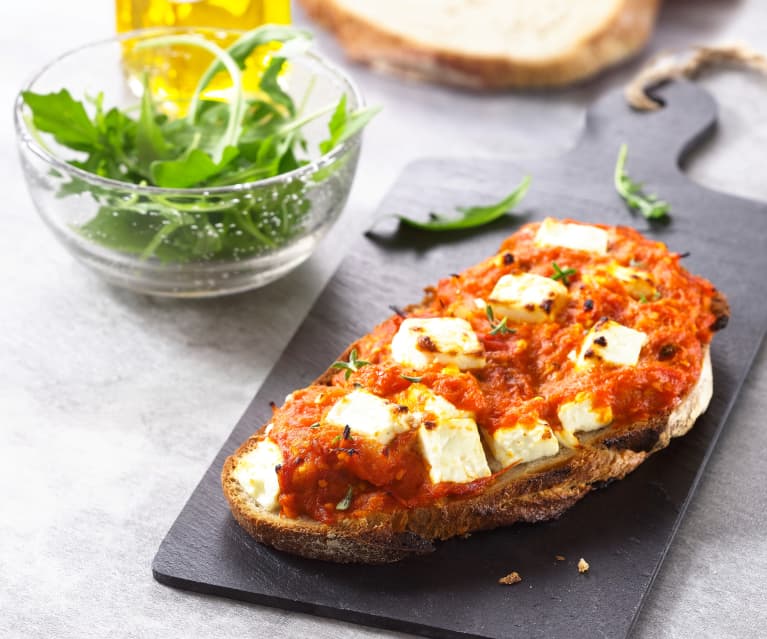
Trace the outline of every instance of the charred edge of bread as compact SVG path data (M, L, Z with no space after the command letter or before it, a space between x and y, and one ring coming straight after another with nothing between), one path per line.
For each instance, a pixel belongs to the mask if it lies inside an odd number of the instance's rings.
M563 449L557 456L506 469L481 495L447 498L429 506L390 513L373 513L364 518L347 517L333 527L307 518L291 519L263 510L252 500L233 477L237 459L258 443L258 434L254 435L226 460L222 473L223 489L235 518L244 529L257 540L280 550L310 558L345 563L387 563L434 551L434 541L481 530L486 530L519 522L535 522L556 518L589 492L624 477L638 466L651 454L667 446L671 438L685 434L707 407L712 396L713 380L709 351L707 347L700 375L691 392L665 416L619 429L609 427L580 437L583 446L576 449Z
M582 80L639 52L650 37L661 0L624 0L623 6L615 12L611 19L593 33L586 36L569 50L548 59L534 60L516 60L508 57L474 55L430 46L386 30L360 17L347 9L327 0L300 0L307 13L335 35L342 44L350 58L378 69L433 82L474 89L494 89L554 86L562 86Z
M716 332L724 329L728 324L730 316L730 311L729 304L725 296L721 292L717 291L712 299L710 308L715 317L714 321L709 328L711 331Z

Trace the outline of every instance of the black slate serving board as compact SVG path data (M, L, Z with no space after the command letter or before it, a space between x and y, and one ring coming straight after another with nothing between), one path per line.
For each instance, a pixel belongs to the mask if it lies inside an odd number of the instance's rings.
M526 174L533 175L533 185L521 207L523 215L506 219L478 232L435 237L409 232L386 235L386 219L376 225L377 239L359 239L319 298L189 500L160 547L152 565L155 579L172 586L366 624L438 637L619 637L628 634L652 583L766 330L767 205L709 191L686 178L677 167L682 156L714 128L716 105L706 92L685 82L668 85L660 92L666 108L654 113L631 112L618 92L607 95L590 110L578 147L559 159L512 162L492 160L425 160L409 165L379 208L380 215L393 212L424 216L429 210L450 211L454 206L496 201ZM716 338L712 349L716 390L709 409L688 436L676 441L624 480L589 495L558 520L536 525L519 525L441 544L433 555L382 567L336 565L294 557L263 547L246 535L231 517L220 490L219 475L224 458L269 418L269 400L280 402L287 393L312 381L353 340L390 314L388 304L402 305L420 300L423 286L488 256L520 224L549 214L588 221L633 225L678 252L691 251L686 267L707 277L728 295L733 310L729 328ZM620 142L629 143L629 172L672 203L673 223L662 227L630 215L612 189L612 172ZM510 587L498 586L497 579L513 569L523 575L523 583ZM574 567L581 556L589 561L592 569L583 576Z

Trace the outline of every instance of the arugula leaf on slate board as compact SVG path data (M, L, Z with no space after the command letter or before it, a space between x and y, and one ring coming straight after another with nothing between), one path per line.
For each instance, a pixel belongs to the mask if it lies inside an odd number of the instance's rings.
M456 207L461 216L456 217L430 213L430 220L426 222L415 220L402 215L396 215L402 224L415 228L427 231L447 231L460 230L478 227L493 222L514 208L524 198L532 179L527 175L511 193L499 202L488 206Z
M614 182L616 190L626 204L631 210L640 212L646 219L655 220L669 220L670 204L661 200L654 194L644 194L642 183L634 182L628 175L625 168L628 149L626 144L622 144L619 151L614 174Z

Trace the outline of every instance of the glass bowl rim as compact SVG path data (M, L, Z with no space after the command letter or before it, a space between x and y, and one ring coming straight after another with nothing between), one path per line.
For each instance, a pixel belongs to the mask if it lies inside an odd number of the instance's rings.
M99 187L126 191L142 195L161 195L173 197L204 196L238 193L287 182L313 174L330 165L345 153L361 137L361 130L315 160L294 170L265 179L222 186L183 188L170 188L135 184L100 176L74 166L50 152L39 144L30 132L24 116L25 107L22 92L30 89L45 73L64 60L89 49L131 39L163 34L205 32L217 34L242 34L248 31L235 29L224 29L212 27L154 27L130 31L107 38L89 42L63 52L39 68L24 85L23 89L17 94L14 106L14 121L18 139L33 153L52 167ZM319 65L322 70L341 80L350 91L358 108L365 107L365 101L358 87L347 73L324 56L310 50L301 54Z

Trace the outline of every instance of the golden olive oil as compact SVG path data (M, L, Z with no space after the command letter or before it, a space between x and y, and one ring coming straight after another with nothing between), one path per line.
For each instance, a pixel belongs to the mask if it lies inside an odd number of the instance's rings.
M266 23L288 24L290 20L290 9L289 0L194 0L190 1L176 0L116 0L116 13L117 31L121 32L150 27L210 27L247 30Z
M248 30L267 23L290 24L290 4L288 0L116 0L116 26L119 33L145 28L166 27ZM134 52L126 43L124 57L125 69L130 82L139 92L145 70L151 69L150 88L165 110L181 116L184 112L183 105L195 88L200 77L213 59L209 53L201 49L185 46L172 46L152 51ZM256 50L250 59L243 75L243 87L249 91L257 89L262 71L268 62L272 47L266 46ZM224 97L231 84L226 73L219 73L204 94L208 98ZM217 44L226 48L235 38L217 40Z

